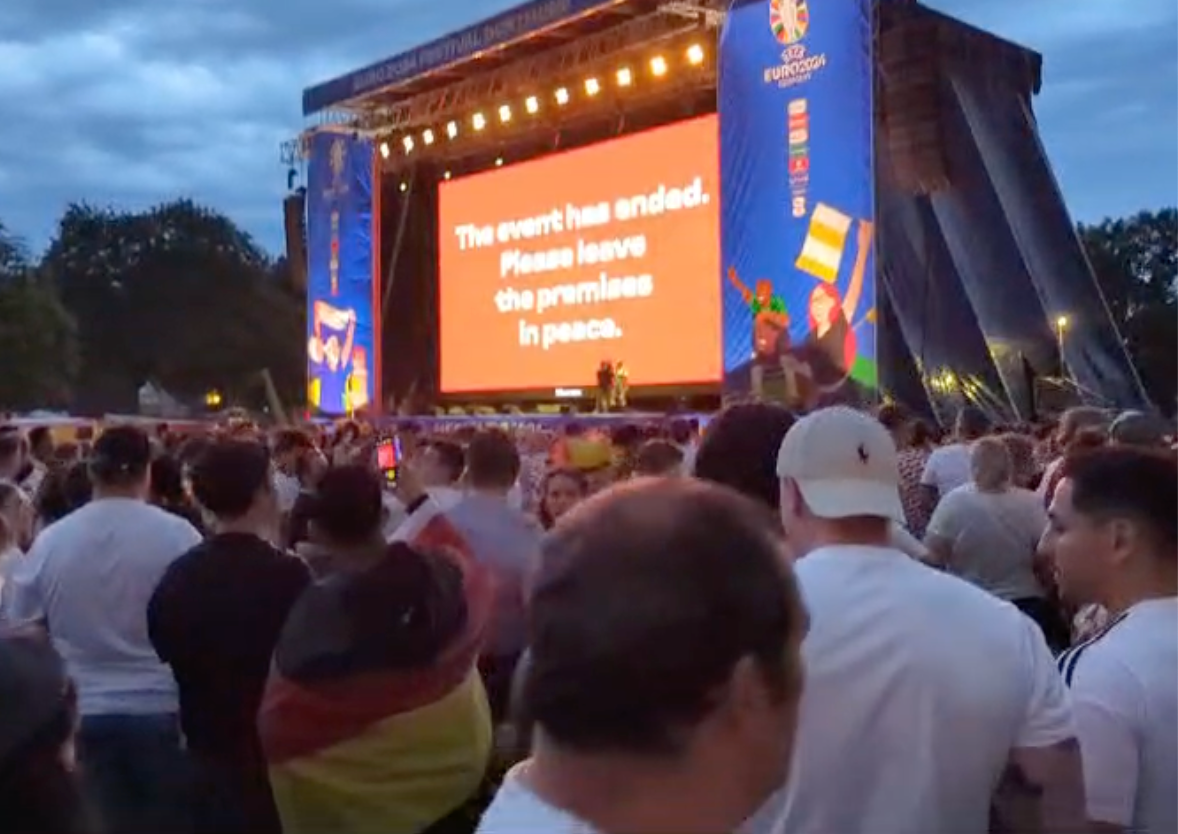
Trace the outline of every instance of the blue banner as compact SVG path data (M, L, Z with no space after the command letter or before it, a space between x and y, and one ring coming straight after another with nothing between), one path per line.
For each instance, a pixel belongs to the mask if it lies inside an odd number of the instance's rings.
M454 33L434 40L424 45L307 89L303 92L303 112L306 116L353 98L469 58L596 10L617 4L618 0L532 0Z
M373 143L332 133L318 133L311 138L307 199L308 277L308 406L322 414L341 415L368 407L374 401L375 367L373 280Z
M730 390L781 382L786 397L800 405L858 397L878 387L875 328L872 65L871 0L738 0L729 12L721 39L719 65L722 206L721 229L725 384Z

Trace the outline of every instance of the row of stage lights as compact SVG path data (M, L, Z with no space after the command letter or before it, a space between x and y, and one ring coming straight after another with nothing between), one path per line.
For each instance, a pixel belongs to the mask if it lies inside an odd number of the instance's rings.
M418 142L427 147L433 145L440 136L431 128L426 128L419 136L407 134L401 138L401 147L406 155L413 153L418 147ZM650 76L659 79L668 73L670 66L667 58L661 54L649 58L648 68ZM704 63L706 55L703 46L693 43L684 51L684 58L688 66L697 67ZM617 88L624 89L632 87L635 82L635 72L629 66L624 66L615 71L614 78ZM605 89L602 80L596 76L589 76L582 83L583 94L591 100ZM558 108L571 104L573 95L568 86L560 86L552 93L552 100ZM470 117L470 126L476 134L489 127L489 117L479 110ZM527 115L534 116L540 112L542 105L540 97L532 94L523 101L524 110ZM499 106L497 112L500 124L508 124L513 120L514 112L510 104L504 103ZM460 133L460 122L451 119L444 127L444 136L450 140L457 139ZM386 159L392 154L392 147L386 140L379 144L380 155Z

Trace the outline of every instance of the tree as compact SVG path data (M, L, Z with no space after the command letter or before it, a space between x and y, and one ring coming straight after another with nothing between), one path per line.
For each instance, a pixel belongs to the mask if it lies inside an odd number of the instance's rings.
M231 401L260 406L265 398L258 374L268 367L285 396L302 393L303 304L280 285L272 273L274 265L250 237L222 215L184 200L136 214L120 214L83 205L69 206L42 265L58 284L65 304L78 321L84 378L102 408L132 408L139 387L149 381L181 398L200 401L211 388L224 392Z
M1123 338L1151 399L1165 411L1173 411L1178 393L1178 210L1170 208L1155 212L1142 212L1127 218L1107 219L1095 226L1079 226L1078 232L1113 319Z
M0 407L7 411L67 406L77 366L77 348L74 322L61 303L53 285L35 274L22 243L7 232L0 222L0 355L4 361L4 373L0 375Z

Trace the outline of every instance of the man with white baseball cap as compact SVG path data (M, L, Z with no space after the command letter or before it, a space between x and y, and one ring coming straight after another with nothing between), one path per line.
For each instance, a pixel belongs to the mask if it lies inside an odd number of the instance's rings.
M890 526L904 517L899 495L897 450L887 430L868 414L836 406L799 419L782 441L777 460L782 524L797 562L795 569L811 618L811 629L803 645L808 678L802 701L794 768L789 785L746 824L746 832L804 834L939 834L983 834L991 829L991 811L1037 814L1042 831L1076 831L1083 827L1083 784L1069 701L1039 628L1016 608L968 584L920 563L891 546Z

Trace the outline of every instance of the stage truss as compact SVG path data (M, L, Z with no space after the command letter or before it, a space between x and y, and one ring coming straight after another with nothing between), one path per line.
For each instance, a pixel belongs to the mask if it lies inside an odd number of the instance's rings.
M280 162L291 169L305 161L310 137L321 131L355 134L374 138L412 131L467 116L472 111L533 88L598 70L602 65L632 53L657 46L695 32L711 38L722 25L725 14L719 2L667 0L654 11L528 57L483 72L445 86L423 92L389 106L374 105L371 100L359 100L352 106L326 111L316 118L317 123L280 146ZM715 84L715 65L713 60L696 72L694 84Z

